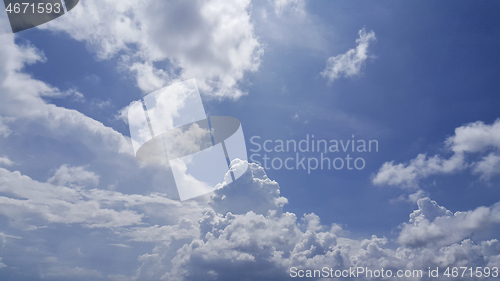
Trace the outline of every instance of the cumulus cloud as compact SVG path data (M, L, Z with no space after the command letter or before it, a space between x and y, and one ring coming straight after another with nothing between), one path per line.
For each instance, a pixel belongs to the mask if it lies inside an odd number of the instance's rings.
M262 53L262 48L254 33L253 25L250 20L250 0L226 1L217 0L203 1L170 1L166 2L150 1L104 1L92 0L81 2L72 12L72 16L58 19L41 27L56 31L64 31L77 40L85 42L102 60L120 55L122 68L130 71L135 75L138 86L145 92L150 92L174 81L196 78L203 92L216 96L236 98L244 94L239 87L245 72L258 70ZM166 68L155 67L155 62L166 62Z
M230 184L225 184L216 189L209 203L214 210L220 213L233 212L231 213L242 214L252 211L256 213L265 215L270 211L274 211L281 213L284 205L288 203L287 199L280 196L280 192L278 183L268 178L263 168L251 162L247 171L237 181ZM232 163L232 167L236 166L240 163Z
M374 269L426 269L430 266L491 266L500 259L500 247L496 239L480 239L476 234L488 234L487 230L500 222L498 204L469 211L453 213L428 198L418 200L418 209L411 214L408 223L402 224L396 240L374 236L364 239L349 238L346 231L336 224L324 225L316 214L306 214L300 217L295 214L282 211L288 200L280 195L280 185L268 178L263 168L251 163L250 168L236 183L220 186L209 200L210 209L197 209L200 215L189 217L181 215L176 223L146 225L143 214L151 216L155 213L146 211L150 206L159 205L162 212L168 213L171 207L182 209L200 203L174 201L159 195L129 195L116 192L96 189L87 190L37 182L19 173L0 169L0 192L19 199L0 197L0 213L12 219L40 216L39 222L54 224L77 224L92 228L100 227L111 228L117 236L126 239L110 243L111 247L130 250L129 243L156 243L152 251L138 255L138 269L131 275L110 275L87 265L77 264L70 266L60 263L57 258L39 272L47 278L83 278L121 280L199 280L209 278L220 280L235 280L237 276L252 280L289 280L289 267L305 269L318 269L324 266L340 269L359 266Z
M336 226L330 227L308 227L302 228L294 214L286 213L279 215L260 215L250 212L240 215L229 213L223 215L210 211L198 223L199 230L192 236L166 240L156 246L150 254L142 255L139 259L141 266L132 280L152 279L167 280L199 280L205 278L212 278L218 280L234 280L237 276L252 280L289 280L289 267L295 267L302 269L319 269L325 266L343 270L352 267L366 267L373 270L382 268L393 271L410 269L423 270L424 274L423 279L427 280L426 269L430 266L486 266L496 259L500 253L497 240L493 239L476 243L469 239L459 240L457 244L448 242L438 246L430 242L419 247L412 247L404 244L396 249L390 247L388 238L373 237L359 240L342 237L338 234L340 228ZM315 215L308 215L304 220L317 219ZM367 280L361 276L360 280Z
M469 152L471 153L484 151L486 149L500 149L500 118L493 123L494 124L488 125L481 121L476 122L464 125L455 129L455 135L447 139L446 143L454 153Z
M445 140L445 149L453 155L447 158L440 155L436 155L429 157L424 154L419 154L416 158L411 160L408 164L395 164L394 161L384 163L378 172L373 178L373 183L379 185L388 185L395 186L406 189L418 189L419 180L433 175L442 174L449 174L469 168L472 168L472 173L480 175L481 180L487 180L493 177L499 173L500 157L500 118L490 125L480 121L464 125L455 129L455 134ZM489 154L475 161L466 161L467 157L476 157L482 153L487 153Z
M215 209L207 212L197 221L184 220L174 226L155 226L149 229L137 229L128 234L135 241L157 241L157 246L150 252L139 257L140 268L129 280L198 280L202 279L229 280L245 278L249 280L289 280L289 267L303 269L320 269L325 266L343 270L352 267L365 267L372 269L409 270L424 270L423 280L427 280L427 267L468 266L491 266L500 256L500 248L496 239L473 241L477 238L470 233L487 232L487 228L499 223L498 206L484 207L470 211L453 213L428 198L418 200L418 209L411 214L409 222L401 225L401 230L395 242L383 237L373 236L367 239L353 239L345 236L345 232L337 225L322 225L319 217L314 214L308 214L299 219L294 213L277 212L276 200L280 201L279 185L269 180L261 168L252 163L251 171L244 175L242 186L228 186L218 189L212 198L211 205ZM241 191L244 195L257 196L262 192L268 195L262 200L267 202L267 206L257 206L259 213L251 211L251 203L243 207L217 200L227 195L228 200L232 199L234 190L245 186L250 187L248 192ZM396 243L396 247L390 246L390 242Z
M432 245L441 246L448 245L459 242L466 238L470 238L474 233L484 231L500 223L500 204L498 203L490 207L479 207L474 210L463 212L457 212L453 213L428 198L423 198L418 200L418 210L414 211L410 216L410 220L408 224L404 224L398 239L401 244L413 247L417 247L425 245Z
M371 42L376 39L374 31L367 32L364 28L358 32L359 38L355 40L357 45L355 49L351 49L343 54L328 58L326 68L320 73L323 77L327 78L330 83L341 77L349 77L360 74L363 66L368 58L368 48Z
M462 154L458 154L448 159L443 159L439 156L428 157L424 154L419 154L416 158L411 160L409 164L394 164L393 161L384 163L377 174L373 177L373 183L377 185L381 185L385 184L407 189L414 189L418 188L418 181L431 175L440 174L451 173L461 169L465 168L463 156Z

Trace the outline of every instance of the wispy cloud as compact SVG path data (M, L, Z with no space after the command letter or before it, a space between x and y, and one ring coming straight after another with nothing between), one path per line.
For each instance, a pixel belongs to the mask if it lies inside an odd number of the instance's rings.
M14 162L9 159L10 158L3 156L5 157L0 157L0 165L10 166L14 165Z
M371 42L372 42L376 39L374 31L367 32L363 27L358 33L359 37L356 41L357 45L356 48L348 50L346 53L328 58L325 69L320 73L323 77L327 78L329 83L341 77L351 77L360 74L363 66L368 58L368 48Z

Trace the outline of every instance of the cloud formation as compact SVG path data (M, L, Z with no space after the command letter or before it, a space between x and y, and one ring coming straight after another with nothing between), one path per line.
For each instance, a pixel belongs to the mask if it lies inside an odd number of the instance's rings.
M0 165L10 166L14 165L14 162L12 161L7 157L0 157Z
M419 180L433 175L444 174L451 174L471 167L473 174L479 174L482 180L488 180L496 175L500 173L498 168L500 164L500 118L490 125L480 121L464 125L455 129L455 134L445 141L445 149L453 155L447 158L440 155L436 155L429 157L425 154L419 154L416 158L411 160L408 164L394 164L394 161L384 163L378 172L373 178L373 183L377 185L387 185L399 187L405 189L419 189ZM480 157L483 153L488 153L486 156ZM475 160L466 161L471 157Z
M457 212L453 213L428 198L423 198L418 200L418 209L411 214L409 223L403 224L401 232L398 238L398 242L404 245L412 247L428 246L433 245L441 247L457 243L467 238L474 237L473 234L477 232L480 233L486 231L490 228L500 223L500 202L490 207L479 207L474 210L463 212Z
M111 240L110 247L132 251L138 243L155 243L154 249L139 254L135 273L128 275L112 274L84 263L62 263L56 258L49 258L51 262L41 269L40 278L92 278L97 280L198 280L209 277L218 280L235 280L238 276L253 280L289 280L289 268L318 269L325 266L340 269L359 266L374 269L425 269L429 267L466 266L494 266L500 259L500 245L488 230L500 223L500 209L497 204L468 211L453 213L428 198L418 200L418 209L411 214L408 222L402 224L395 239L374 236L364 239L352 239L338 224L324 225L316 214L297 215L282 210L288 200L280 195L280 185L268 178L263 168L255 164L249 164L250 169L238 182L221 186L210 196L208 209L197 208L196 215L189 216L177 216L178 220L170 224L156 214L162 223L153 225L147 223L146 216L155 216L156 212L150 208L160 205L163 212L201 204L201 201L179 202L164 197L159 194L141 195L131 195L96 189L83 189L62 177L54 177L53 184L38 182L19 173L0 169L0 192L13 197L0 196L0 213L14 221L24 218L38 218L36 227L30 228L38 232L47 225L57 229L59 224L79 225L92 229L112 229L113 233L104 242ZM64 166L55 173L63 176L72 168L75 175L86 174L81 167ZM16 237L4 234L4 247L12 247L6 238ZM85 245L78 244L78 251L89 251ZM55 185L64 181L69 187Z
M102 60L117 56L121 57L121 68L131 71L135 76L139 88L145 92L151 92L173 82L187 79L196 78L202 91L213 96L235 98L244 94L239 87L239 83L243 82L245 72L258 70L263 52L250 19L250 0L226 1L217 0L203 1L170 1L166 2L150 1L107 1L92 0L83 2L71 11L72 16L58 19L41 27L56 31L63 31L75 39L86 43ZM165 62L166 67L158 67L158 62Z
M325 266L343 270L352 267L367 267L374 270L382 268L393 270L423 270L424 274L422 280L428 280L426 271L428 267L469 266L493 266L500 256L500 246L497 239L473 241L477 238L472 233L486 233L488 228L500 224L500 218L497 204L490 207L481 207L471 211L453 213L428 198L418 200L418 209L411 214L409 222L401 225L401 230L395 242L397 246L391 248L389 238L373 236L368 239L354 239L346 237L341 227L337 225L326 226L321 224L319 217L314 214L308 214L299 219L292 213L277 213L274 205L269 204L269 211L258 214L252 211L242 212L239 206L225 207L236 210L240 213L208 211L196 222L183 220L177 227L155 227L153 232L162 233L163 240L150 253L142 255L138 260L141 264L132 280L197 280L208 278L219 280L233 280L238 277L250 280L289 280L289 268L293 266L302 269L320 269ZM269 188L273 189L278 185L268 180L262 168L253 164L251 176L250 190L255 190L251 186L261 180ZM211 198L221 198L223 193L230 189L222 189ZM273 191L271 198L278 199L280 194ZM214 210L220 202L212 201ZM442 277L432 280L446 280Z
M50 178L47 182L52 184L65 186L69 186L73 187L78 186L97 185L99 182L99 176L94 173L95 172L88 171L83 167L71 167L66 164L64 164L55 172L54 176Z
M1 114L36 128L34 133L17 126L15 134L33 134L53 140L70 140L86 147L85 151L107 165L98 167L61 163L49 168L56 172L46 182L30 177L21 172L0 168L0 213L7 223L2 225L0 269L21 268L33 279L132 280L239 280L244 277L250 280L289 280L288 269L292 266L305 269L313 269L325 266L343 269L353 266L399 269L425 269L430 266L497 266L500 259L500 244L487 231L498 224L498 205L453 213L426 197L418 202L418 208L401 227L395 239L373 236L357 239L351 237L338 225L323 225L316 214L299 215L282 210L288 200L281 195L278 183L269 179L262 168L256 165L235 184L222 186L207 200L178 202L163 194L141 190L151 186L160 186L160 191L165 189L160 173L153 167L137 165L128 139L114 130L78 112L45 103L42 96L64 96L64 92L22 72L26 64L45 61L43 54L31 45L15 45L14 36L6 35L0 42L0 88L2 95ZM102 59L123 54L123 63L138 75L137 83L144 90L161 85L176 75L154 66L154 62L168 57L184 70L180 76L208 69L204 82L215 95L236 97L242 93L228 94L219 89L233 89L244 73L259 64L255 36L248 36L247 0L228 5L224 2L147 3L149 11L157 9L160 16L166 12L160 8L175 5L173 11L184 8L193 13L194 29L179 22L193 38L203 35L210 37L206 45L202 42L181 42L186 54L165 43L158 29L135 18L140 18L141 9L134 10L136 2L87 1L83 10L92 19L109 22L94 25L87 17L83 25L67 27L77 39L88 42ZM456 155L489 151L489 155L472 166L481 175L495 175L488 163L497 163L496 127L479 123L459 130L451 142ZM461 161L452 158L423 158L408 171L410 182L431 175L433 171L445 172ZM91 261L114 260L123 257L124 250L134 263L130 274L100 267ZM216 64L215 70L202 66L187 70L198 54L207 58L206 64ZM88 254L93 245L103 244L112 247L108 255ZM142 40L157 40L158 49L140 49ZM211 12L229 16L220 22L210 16ZM14 134L0 125L0 131L6 139ZM217 37L218 32L227 27L232 35ZM224 49L217 42L227 41L233 47ZM216 53L219 46L225 56L218 60ZM131 192L112 190L129 187ZM232 33L230 26L242 28ZM442 235L451 228L453 235ZM24 258L15 266L11 266L20 257ZM152 16L148 21L158 20L159 16ZM357 48L350 57L355 61ZM166 49L174 55L164 55ZM190 4L201 9L192 10ZM174 39L182 36L172 33ZM344 69L338 75L347 75ZM245 63L236 63L242 58ZM69 250L74 254L68 258ZM105 26L111 30L101 30ZM139 190L145 194L135 194Z
M371 42L376 41L375 33L371 31L367 33L364 28L358 32L359 38L355 40L357 45L355 49L351 49L343 54L328 58L325 69L320 74L327 79L330 84L335 80L341 77L351 77L360 74L363 66L368 58L368 48Z

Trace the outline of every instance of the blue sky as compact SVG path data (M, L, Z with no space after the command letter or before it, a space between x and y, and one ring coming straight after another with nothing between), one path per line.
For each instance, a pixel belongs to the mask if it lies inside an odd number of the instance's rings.
M287 270L291 267L317 269L327 265L341 269L356 265L398 268L440 266L500 266L500 248L498 244L500 151L499 90L500 4L493 2L453 1L385 2L276 0L272 1L174 1L169 3L83 0L71 12L49 23L12 35L5 14L1 13L0 94L0 205L0 278L22 280L192 280L210 276L215 280L237 280L244 273L249 280L289 280ZM316 170L311 172L267 169L254 165L239 183L225 186L209 196L180 203L175 198L175 189L161 168L140 164L132 155L125 109L130 103L162 87L196 77L207 114L234 116L241 121L248 149L254 148L249 139L258 135L263 140L303 140L307 135L326 140L378 140L379 152L355 154L367 161L363 170ZM294 153L268 153L271 158L295 157ZM320 157L317 152L304 157ZM230 239L240 235L239 243Z

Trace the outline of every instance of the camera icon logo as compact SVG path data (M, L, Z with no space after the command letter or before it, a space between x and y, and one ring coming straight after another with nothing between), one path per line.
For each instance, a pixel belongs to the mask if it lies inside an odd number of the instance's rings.
M246 145L240 121L234 117L224 116L213 116L207 117L195 79L191 79L161 89L146 96L139 101L135 101L129 106L128 117L131 138L136 158L142 162L148 163L165 164L171 168L181 201L197 197L213 191L222 182L230 183L235 181L245 173L248 168L247 157Z

